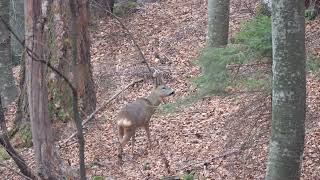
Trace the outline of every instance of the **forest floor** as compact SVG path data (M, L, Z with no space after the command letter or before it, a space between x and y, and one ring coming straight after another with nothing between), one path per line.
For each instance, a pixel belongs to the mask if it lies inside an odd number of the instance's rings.
M121 168L117 163L117 137L116 116L122 106L138 97L146 96L152 88L152 81L144 81L127 90L109 106L96 115L96 119L89 123L86 129L86 153L87 172L89 177L98 176L108 177L112 179L159 179L165 176L175 176L194 171L196 179L264 179L267 157L271 115L270 116L271 97L260 92L242 93L221 97L215 96L202 99L190 105L182 105L170 112L166 112L160 107L152 119L150 128L153 145L152 149L147 149L147 138L144 130L139 130L136 136L135 153L132 157L130 145L125 148L124 164ZM134 37L151 65L158 67L166 72L166 84L176 91L173 97L168 98L167 103L174 102L191 94L195 89L189 79L199 74L199 68L191 63L196 59L205 43L207 18L206 1L192 0L165 0L146 4L139 7L137 11L127 16L121 16L121 20ZM109 16L94 17L91 33L92 41L92 66L97 89L98 106L102 104L125 85L137 79L145 76L148 72L146 67L129 37L116 20ZM320 179L320 97L319 78L315 75L309 73L307 81L307 108L306 137L302 171L302 179ZM231 0L230 27L230 36L240 29L239 23L252 17L251 13L256 4L249 0L245 1ZM320 18L313 21L307 22L306 39L308 51L320 54L320 32L319 28ZM60 149L61 156L74 166L78 166L77 153L77 145L75 141ZM29 164L33 165L32 149L26 149L21 151ZM12 172L4 171L0 166L0 172L4 173L9 180L17 176ZM163 65L158 62L157 56L164 61ZM5 162L13 166L12 160Z

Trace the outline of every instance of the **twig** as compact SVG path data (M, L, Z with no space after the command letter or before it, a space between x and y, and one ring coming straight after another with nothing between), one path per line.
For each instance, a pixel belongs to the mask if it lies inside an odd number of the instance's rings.
M58 69L54 67L51 63L39 58L39 55L38 55L34 52L29 47L25 46L25 45L24 41L21 40L11 28L9 24L5 21L1 15L0 14L0 19L1 21L15 38L25 49L26 47L26 51L29 56L32 57L33 60L36 61L40 62L46 65L65 81L72 90L72 91L76 91L75 87L72 84L67 77L62 74Z
M134 45L137 49L139 53L139 54L143 60L143 63L145 63L150 73L152 74L152 70L149 64L142 51L140 47L136 41L132 34L129 30L124 24L119 17L114 14L108 10L104 8L101 7L101 5L99 5L101 9L105 11L106 13L111 15L112 17L116 19L121 26L126 32L129 36L129 37L132 41Z
M255 14L255 13L252 7L252 3L250 3L250 5L245 1L243 1L245 7L253 17Z
M262 62L264 63L259 63L245 64L231 64L226 66L227 70L229 68L230 69L236 67L236 68L239 67L244 67L257 66L266 65L270 65L273 63L271 62Z
M100 111L104 108L113 100L123 92L131 86L139 82L143 81L143 79L139 79L137 80L132 82L126 86L122 89L120 90L109 99L105 102L104 101L103 105L98 108L83 121L82 126L84 127L89 121L93 119L94 115ZM72 134L72 135L63 142L63 144L65 144L70 140L77 134L75 133Z
M9 167L6 165L0 162L0 166L1 166L8 169L13 172L19 175L24 178L29 179L27 180L31 180L33 179L29 177L24 175L24 174L21 173L10 167Z
M169 162L165 155L164 154L161 148L160 150L160 155L165 166L166 172L167 170L167 174L170 174L171 173L170 168Z
M140 166L140 164L132 158L132 160L130 161L135 162L133 163L138 165L137 169L138 169L142 176L146 178L146 176L143 172L139 166ZM134 164L134 166L135 166L135 165Z
M11 144L9 139L7 135L7 128L6 126L4 113L2 108L1 97L0 98L0 130L4 133L0 133L0 145L4 147L7 152L14 161L20 170L22 174L29 177L30 178L36 178L27 165L24 160L15 150Z
M210 162L215 160L218 159L222 158L235 154L239 153L242 150L237 150L229 152L228 152L218 156L212 158L208 160L194 163L187 165L179 169L180 170L178 171L183 170L191 166L198 166L198 165L210 163Z

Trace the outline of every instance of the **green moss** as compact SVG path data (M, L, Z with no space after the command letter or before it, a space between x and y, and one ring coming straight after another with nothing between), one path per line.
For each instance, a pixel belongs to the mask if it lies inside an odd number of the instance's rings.
M21 146L24 147L31 147L33 143L32 144L32 139L31 124L29 123L25 123L23 124L22 124L18 132L18 137L22 142Z
M93 175L92 180L102 180L105 179L101 176L94 176Z
M7 160L11 157L9 155L3 147L0 147L0 161Z
M48 105L49 113L51 119L58 119L64 121L62 122L66 122L71 119L72 115L72 96L70 90L71 89L67 87L65 91L63 92L62 92L56 88L57 84L55 83L49 83L48 85L50 97L50 100Z
M186 172L181 176L180 177L181 180L194 180L195 178L195 171L190 171L192 172Z
M309 8L305 10L304 14L305 18L309 19L307 20L312 20L316 19L317 15L317 10L313 7L309 7Z
M320 70L320 58L312 55L309 55L307 58L306 67L307 65L307 71L314 73L315 73L319 74Z

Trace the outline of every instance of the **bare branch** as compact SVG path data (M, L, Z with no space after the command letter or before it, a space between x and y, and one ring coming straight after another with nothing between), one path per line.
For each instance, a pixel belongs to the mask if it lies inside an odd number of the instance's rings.
M99 5L101 9L105 11L106 13L110 15L115 19L116 19L121 26L126 32L129 37L132 41L134 45L137 49L140 55L143 60L142 62L145 63L150 73L152 74L153 72L150 66L141 49L139 45L138 44L130 31L124 24L119 17L114 14L108 10L104 8L101 7L101 5Z
M4 167L8 169L16 174L17 174L22 177L29 180L33 180L33 178L31 178L23 174L8 166L0 162L0 166Z
M20 170L23 175L28 177L31 178L35 178L34 174L32 172L25 162L23 158L20 156L19 155L12 146L10 142L7 134L7 130L5 120L4 113L2 108L1 97L0 99L0 128L3 133L0 133L0 145L2 145L16 164Z

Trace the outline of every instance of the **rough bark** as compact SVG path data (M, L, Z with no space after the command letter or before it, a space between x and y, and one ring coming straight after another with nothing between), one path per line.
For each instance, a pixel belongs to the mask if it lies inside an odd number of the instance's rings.
M229 5L230 1L228 0L208 0L208 28L207 41L207 45L210 47L214 47L225 46L228 42L229 21Z
M55 41L57 55L56 56L58 60L58 70L61 72L72 81L77 90L79 97L79 103L81 110L81 114L83 118L92 113L96 107L96 97L94 84L92 74L90 58L90 44L88 27L90 15L89 10L89 1L85 0L80 1L76 1L76 19L77 23L76 30L78 35L77 38L77 59L75 63L71 61L71 30L69 2L68 0L64 1L59 0L55 0L53 4L54 4L53 12L55 13L54 20L55 27L54 32L58 37ZM58 79L57 86L61 93L61 104L63 109L71 110L71 92L68 86L62 79Z
M16 99L17 94L18 96L18 91L16 87L13 75L11 68L12 68L11 60L11 56L10 35L9 37L10 32L5 24L1 22L0 25L0 79L0 92L2 100L4 107L5 107ZM2 20L6 22L6 24L9 24L9 0L1 0L0 3L0 13Z
M300 178L302 158L304 145L305 127L304 125L306 108L305 102L306 94L305 50L305 35L304 2L300 0L274 0L272 3L272 22L273 54L273 79L272 112L272 129L269 150L269 154L267 168L266 179L275 180L280 180L287 179L294 180Z
M271 12L271 0L262 0L262 3L266 5L267 5L267 6Z
M43 59L43 44L44 18L42 12L42 0L25 0L25 21L26 39L25 43L26 47L32 51L33 55L27 54L26 57L26 73L27 89L29 104L30 115L34 148L36 162L37 172L42 179L61 179L62 177L60 169L56 155L54 151L55 147L54 146L53 132L51 122L48 113L48 97L45 79L45 64L42 63L36 60L36 58Z
M90 59L90 42L89 33L88 29L90 16L89 7L89 0L76 0L76 15L77 51L77 57L76 62L72 62L73 67L72 68L72 73L73 81L78 92L77 92L80 102L80 106L82 113L83 111L82 117L85 117L90 114L95 110L96 106L96 96L93 78L92 73L92 69Z
M81 40L82 35L78 33L81 33L81 26L79 27L76 25L79 23L81 24L81 21L79 22L79 17L81 17L80 13L86 10L80 7L86 4L87 11L89 7L89 2L85 0L69 0L70 4L71 18L71 23L72 45L72 64L74 65L77 63L79 56L78 56L80 52L77 46L81 41L79 41L79 36ZM79 152L80 174L81 180L86 180L85 164L84 147L85 145L83 133L82 124L79 112L78 103L78 93L74 89L73 94L73 105L74 119L77 129L77 134L79 145ZM72 73L79 73L82 71L75 71ZM87 55L88 51L87 53L84 55ZM82 29L85 30L86 32L86 29ZM90 65L90 60L89 63Z
M70 36L71 38L70 31L70 19L69 0L54 0L53 3L51 18L53 21L52 34L51 38L52 44L54 51L50 54L52 54L52 62L56 64L58 69L64 76L69 77L71 73L71 49ZM51 83L50 89L54 90L58 89L59 94L54 97L54 101L52 102L61 105L54 111L59 111L60 108L63 109L63 113L66 116L58 118L63 118L63 120L70 120L67 118L70 118L72 113L72 94L67 84L63 79L58 76L55 76L55 83Z
M30 120L28 103L27 92L27 84L25 80L25 64L21 64L20 75L20 80L19 84L20 90L21 91L18 99L17 106L17 110L14 121L13 126L13 127L9 133L10 138L11 137L15 136L16 133L18 133L18 138L21 138L20 134L21 135L25 137L26 137L25 134L21 134L18 132L28 133L32 133L28 130L30 126ZM22 146L28 146L32 145L31 139L22 139L23 143Z

